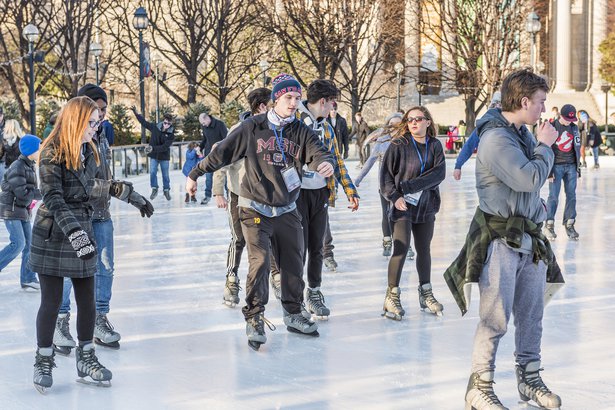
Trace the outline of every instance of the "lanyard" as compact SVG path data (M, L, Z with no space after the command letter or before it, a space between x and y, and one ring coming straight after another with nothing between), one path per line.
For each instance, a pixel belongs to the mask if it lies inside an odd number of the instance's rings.
M412 137L412 141L414 145L418 157L421 165L421 169L420 176L424 171L425 167L428 160L428 143L429 139L427 138L426 137L426 142L425 147L426 145L425 154L425 158L422 157L415 140Z
M276 142L279 150L280 150L282 156L283 162L286 166L286 159L283 148L283 127L280 131L280 135L278 137L278 134L275 128L275 126L272 126L272 129L276 138Z

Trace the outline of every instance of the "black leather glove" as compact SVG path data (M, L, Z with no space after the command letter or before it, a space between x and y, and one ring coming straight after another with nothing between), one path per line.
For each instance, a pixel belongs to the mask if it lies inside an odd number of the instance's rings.
M154 207L147 199L134 190L132 183L125 181L111 181L110 194L115 197L132 205L140 211L142 217L151 217L154 212Z
M81 259L85 260L93 258L96 254L96 249L90 240L86 232L82 229L77 229L68 234L68 239L73 249L77 252L77 256Z
M145 155L146 154L148 154L152 152L153 151L153 147L150 145L149 145L144 148Z

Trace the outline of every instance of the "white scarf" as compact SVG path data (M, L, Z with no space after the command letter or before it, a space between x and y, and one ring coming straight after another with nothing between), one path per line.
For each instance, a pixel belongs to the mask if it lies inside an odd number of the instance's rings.
M292 123L295 119L294 115L286 118L282 118L276 113L274 109L270 109L267 114L268 121L276 127L276 128L280 128Z

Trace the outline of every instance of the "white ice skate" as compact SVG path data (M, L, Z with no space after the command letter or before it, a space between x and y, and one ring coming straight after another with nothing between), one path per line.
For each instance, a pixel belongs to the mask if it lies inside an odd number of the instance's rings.
M421 310L425 311L427 309L429 312L438 316L443 316L443 305L439 303L433 295L432 287L430 283L427 283L418 287L419 301Z
M96 344L109 348L118 350L120 347L119 341L121 338L120 334L114 330L114 328L109 321L106 314L97 312L94 333L94 340Z
M69 321L70 319L70 314L69 312L65 314L59 314L56 322L56 326L54 331L53 342L53 350L61 355L68 356L76 345L74 340L70 333Z

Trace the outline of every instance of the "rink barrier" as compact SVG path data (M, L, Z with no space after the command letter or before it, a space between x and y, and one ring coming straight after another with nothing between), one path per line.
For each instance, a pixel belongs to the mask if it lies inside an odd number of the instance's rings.
M137 176L141 174L149 174L149 157L145 153L145 149L149 144L135 144L133 145L111 146L112 156L112 163L111 167L114 178L118 175L117 171L121 171L121 177L124 178L132 176ZM185 158L187 146L191 141L182 141L178 142L174 142L170 148L171 157L169 167L170 170L182 169Z

